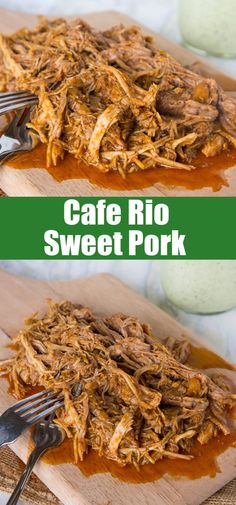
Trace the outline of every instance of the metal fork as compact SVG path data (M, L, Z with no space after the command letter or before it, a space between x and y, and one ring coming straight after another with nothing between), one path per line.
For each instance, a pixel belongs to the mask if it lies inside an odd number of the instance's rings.
M7 505L16 505L25 486L30 476L35 465L41 456L46 453L49 449L57 447L63 442L65 436L65 432L57 425L52 422L53 416L48 419L36 425L32 437L35 443L35 447L30 455L24 471L10 498L7 503Z
M12 443L27 429L55 411L59 408L63 406L64 401L62 397L58 397L57 393L47 390L42 392L38 393L18 402L4 412L0 418L0 447L4 445Z
M11 156L16 154L20 152L29 151L33 148L33 140L29 130L26 126L30 118L32 108L27 107L16 114L4 134L0 138L0 165Z
M0 93L0 115L22 108L24 108L27 106L32 106L37 104L38 102L38 97L32 93L30 92L24 91L21 91L17 92L8 92Z

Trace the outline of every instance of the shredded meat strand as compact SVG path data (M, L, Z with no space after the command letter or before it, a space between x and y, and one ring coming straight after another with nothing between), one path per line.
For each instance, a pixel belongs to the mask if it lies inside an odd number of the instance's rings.
M223 150L227 150L236 143L236 102L225 94L216 82L184 67L168 54L157 48L152 37L144 35L138 27L116 26L104 32L96 31L81 20L67 21L63 19L49 20L42 18L34 30L22 29L9 36L0 35L0 90L28 89L39 97L39 104L34 110L29 125L39 137L40 141L47 144L47 166L55 165L67 152L104 172L117 171L124 177L126 173L161 165L167 168L194 169L192 161L200 150L207 156L214 156Z
M101 455L116 461L121 465L132 464L138 467L147 463L154 463L163 457L185 459L192 459L191 448L195 439L203 444L221 432L225 434L229 433L227 422L227 412L231 409L236 398L224 385L221 377L211 379L199 370L195 370L178 360L186 361L190 348L186 341L170 338L165 341L165 345L153 336L150 326L139 322L137 318L120 314L105 318L96 317L90 310L80 305L76 306L67 301L57 304L50 301L47 313L41 319L35 315L26 321L26 326L14 339L15 356L0 363L0 372L9 376L15 395L21 399L35 387L50 388L64 396L64 405L56 414L56 421L73 441L75 460L81 460L91 447Z

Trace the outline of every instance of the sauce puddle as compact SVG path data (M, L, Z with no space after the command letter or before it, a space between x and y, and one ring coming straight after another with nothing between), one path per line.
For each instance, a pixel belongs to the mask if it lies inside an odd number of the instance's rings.
M203 347L198 347L191 345L191 352L189 357L186 363L187 364L194 368L206 369L211 368L220 368L228 370L232 370L236 372L236 366L226 361L220 356L213 351Z
M236 448L236 429L231 434L218 436L210 441L207 445L203 446L196 442L191 452L195 457L190 461L174 459L173 460L165 458L154 464L147 464L142 466L139 471L132 466L121 467L116 463L105 458L99 457L96 451L90 450L82 462L77 463L76 465L85 476L88 477L94 474L109 473L114 477L122 481L132 483L145 483L155 481L167 474L174 477L185 477L193 480L206 476L215 477L219 469L217 462L217 457L230 447ZM54 465L66 463L73 463L73 444L68 438L59 448L53 449L43 456L43 462Z
M143 189L157 184L161 184L167 187L183 187L187 189L194 190L210 187L215 192L219 191L223 186L227 187L228 185L225 175L225 171L236 164L236 149L223 152L215 157L207 158L201 153L194 159L193 163L196 169L191 171L164 168L159 166L150 169L129 174L124 179L117 173L103 173L96 167L78 161L70 154L65 155L64 161L59 161L57 167L46 167L46 145L40 144L35 147L33 151L20 154L13 157L7 162L7 166L12 168L21 169L43 168L58 182L71 179L83 179L87 180L92 184L99 187L122 191L127 190Z

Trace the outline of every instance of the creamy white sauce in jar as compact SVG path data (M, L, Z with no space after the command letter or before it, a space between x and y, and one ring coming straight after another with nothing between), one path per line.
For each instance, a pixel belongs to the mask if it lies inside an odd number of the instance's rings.
M162 286L168 299L175 305L187 312L198 313L215 313L225 311L230 309L236 305L236 261L232 260L168 260L161 262L161 278Z
M219 56L232 57L236 56L236 0L180 0L180 27L185 42L190 48Z

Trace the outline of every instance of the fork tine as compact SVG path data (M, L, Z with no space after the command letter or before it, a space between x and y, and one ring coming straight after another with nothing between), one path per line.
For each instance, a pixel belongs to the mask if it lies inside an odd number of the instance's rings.
M0 93L0 114L5 114L5 113L15 109L24 107L28 105L36 105L38 102L38 97L34 94L30 92L26 91L21 91L19 92L14 92Z
M20 109L18 116L18 119L16 124L18 128L19 127L23 124L24 125L29 122L31 116L32 110L32 105L30 105L24 108L25 109Z
M9 106L13 104L18 103L32 101L38 101L37 97L36 97L32 95L27 95L29 96L23 96L15 97L11 99L0 99L0 106L1 108Z
M4 114L13 110L26 107L30 105L36 105L38 102L37 98L32 97L30 98L23 98L10 102L4 104L0 104L0 114Z
M15 410L15 409L24 405L27 403L31 402L31 401L36 399L40 397L42 397L47 394L47 395L53 391L50 390L44 390L40 392L25 398L26 399L21 400L16 403L11 407L7 410L10 411Z
M7 102L18 99L19 98L23 98L36 97L36 95L30 92L26 91L22 91L18 92L12 92L0 93L0 103L4 102L8 101Z
M8 91L6 92L0 92L0 100L3 97L12 96L14 94L20 95L21 93L21 95L27 92L28 91L24 91L12 92Z
M13 135L12 134L12 131L14 134L14 129L19 126L22 122L22 119L24 123L28 122L30 115L31 110L31 106L28 107L24 108L23 108L17 111L12 120L8 126L9 127L5 130L4 135L9 136ZM26 117L26 113L27 109L29 111L27 114L27 119ZM1 111L0 113L1 115Z
M38 101L38 99L35 95L31 94L21 94L23 95L16 96L0 98L0 106L1 108L5 107L9 105L9 106L15 103L19 103L25 101L30 101L35 100L33 101Z
M20 417L25 420L29 420L34 415L43 411L45 411L45 409L53 405L59 401L59 399L58 397L54 397L39 405L32 409L31 408L22 415L20 413Z
M59 408L63 406L64 402L65 401L60 401L62 402L58 402L44 411L40 413L35 417L29 421L27 421L29 425L32 425L37 423L42 419L54 412Z
M41 403L52 399L52 398L56 399L57 397L56 393L52 392L51 393L44 397L41 396L41 397L33 401L28 402L24 405L22 407L18 407L13 410L18 414L21 415L26 412L35 407Z

